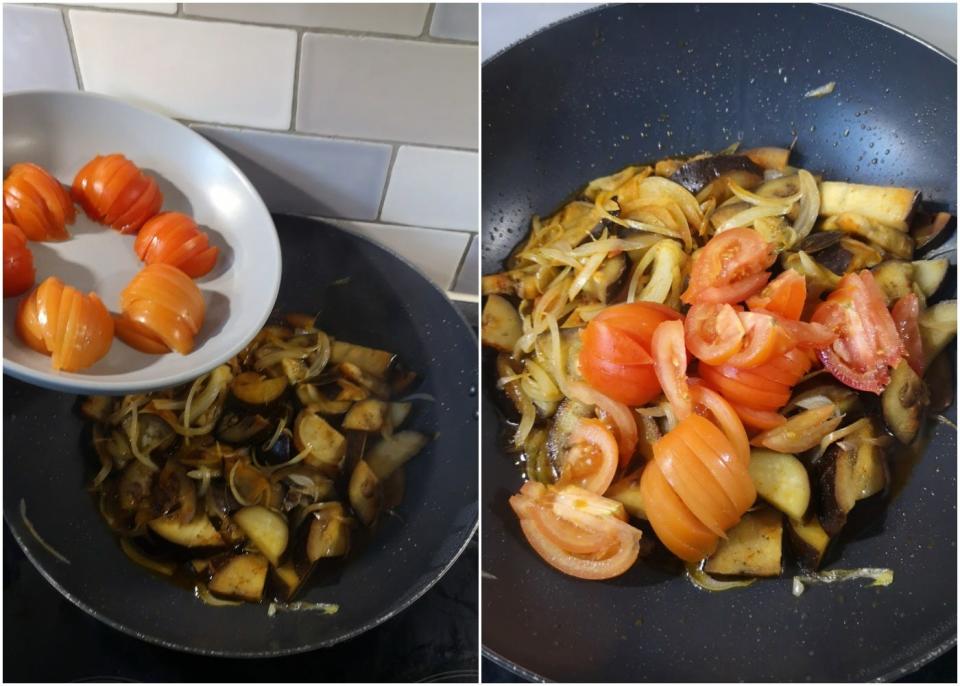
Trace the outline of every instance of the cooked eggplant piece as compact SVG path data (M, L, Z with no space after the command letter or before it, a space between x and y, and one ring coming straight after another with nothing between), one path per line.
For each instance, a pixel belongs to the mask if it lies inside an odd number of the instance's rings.
M222 596L241 599L250 602L258 602L262 599L267 574L269 567L267 559L261 555L245 553L229 557L227 561L217 568L208 585L208 589L213 593Z
M789 162L789 157L791 153L791 149L772 147L762 147L744 150L741 154L749 159L757 165L765 170L783 171Z
M829 217L822 222L821 228L825 231L840 231L863 238L878 246L891 255L898 258L905 259L912 259L914 247L913 239L905 232L878 222L862 215L849 212Z
M284 376L269 378L256 372L244 372L234 377L231 386L231 392L239 400L249 405L268 405L281 397L288 386L288 379Z
M305 380L308 376L309 369L307 365L303 360L294 358L284 358L281 362L281 367L290 385L294 385Z
M236 459L230 466L225 465L230 493L234 496L240 505L251 505L255 504L272 505L274 494L273 485L268 477L249 462L247 458Z
M662 435L656 420L652 417L641 415L638 418L638 428L639 430L637 448L636 449L643 458L648 461L653 459L653 453L652 446L660 439Z
M735 201L726 203L716 208L710 217L710 222L715 229L723 224L732 217L741 212L750 208L751 204L741 201Z
M342 429L376 432L383 428L389 407L389 403L375 399L368 399L354 404L346 414L342 423Z
M797 247L810 255L816 255L820 252L839 244L843 236L837 232L816 232L810 234L803 239Z
M921 427L926 408L929 403L929 394L925 383L903 358L894 369L889 382L881 395L881 403L884 421L892 433L902 444L907 445L913 442Z
M92 421L99 422L106 422L112 410L113 404L113 399L107 396L91 395L84 398L80 403L79 408L82 415Z
M316 331L316 316L302 313L286 313L283 318L286 322L288 324L296 330L309 331Z
M390 390L386 382L365 372L355 364L348 362L342 362L337 367L337 371L341 374L343 378L361 387L374 396L386 399L390 394Z
M647 519L644 509L640 488L640 479L642 472L641 468L613 483L604 495L623 504L624 508L629 515L638 519Z
M516 308L506 299L498 295L492 294L487 297L487 301L483 309L481 325L481 339L483 344L504 352L511 352L518 339L522 336L522 324L520 316Z
M933 296L945 278L950 262L946 259L910 261L888 260L876 266L872 269L875 280L885 295L888 307L898 299L912 292L917 292L926 298Z
M278 513L260 505L242 508L233 515L233 519L249 540L274 566L278 566L280 559L287 547L289 538L289 531L286 519Z
M353 401L349 400L332 400L317 391L315 394L311 392L304 392L301 394L300 389L304 387L316 388L309 384L300 384L298 387L298 396L308 410L325 415L340 415L345 413L353 406ZM308 402L303 402L305 397L313 398Z
M311 521L306 545L306 553L309 561L314 562L322 558L345 556L349 549L350 535L350 527L342 506L339 502L332 502L313 513L313 520Z
M927 385L930 396L929 412L935 414L942 413L952 405L957 388L955 379L954 360L949 354L940 354L928 363L924 371L924 380Z
M139 450L144 454L150 454L167 449L177 440L177 434L167 421L155 414L143 412L138 414L136 425L136 440ZM134 427L132 414L128 414L122 421L121 425L129 441L133 435Z
M791 413L798 408L809 409L830 403L835 405L838 413L845 415L847 419L863 413L863 404L859 394L852 389L838 382L831 380L826 382L811 380L813 384L795 392L790 401L781 412L786 415Z
M781 512L770 508L765 508L746 513L738 524L726 532L727 538L721 540L716 550L705 562L704 571L711 574L763 577L777 576L781 573L783 528Z
M147 524L153 532L170 542L187 548L200 547L218 547L224 545L223 538L205 514L199 514L191 522L182 523L177 515L169 515L151 520Z
M915 242L916 248L919 250L933 245L941 235L948 235L953 232L946 229L955 227L955 217L949 213L945 212L939 212L931 217L925 217L911 232Z
M196 488L192 480L187 476L185 468L175 460L168 460L158 474L156 482L151 494L153 511L155 515L160 516L171 514L177 516L181 523L186 523L192 521L197 511L197 497Z
M616 293L626 271L627 262L626 255L622 254L607 258L589 281L584 286L581 292L601 302L606 302ZM522 334L522 326L517 337ZM519 314L517 314L517 322L519 325ZM508 351L512 351L512 345Z
M133 459L125 468L118 481L118 503L124 511L133 511L137 509L142 501L149 497L157 472L139 461Z
M219 421L216 430L217 440L233 445L249 445L261 442L269 437L273 429L273 422L259 413L245 414L234 412L226 412Z
M797 252L783 253L780 258L784 269L794 269L805 276L807 284L808 301L818 298L824 291L833 290L839 282L840 276L819 264L813 257L802 251Z
M777 252L781 252L794 246L797 240L797 233L789 223L781 216L773 217L760 217L754 220L753 225L753 229L766 241L772 244Z
M904 232L921 195L914 189L868 185L831 181L821 181L820 186L820 216L831 216L847 213L855 213Z
M706 186L715 180L732 172L747 172L763 180L763 169L751 159L743 155L716 155L708 157L687 161L678 168L670 178L690 192L696 195Z
M876 420L872 420L870 425L857 432L857 442L855 458L853 464L853 478L857 500L863 500L883 491L889 482L889 470L883 448L879 445L886 437L876 425Z
M402 502L406 487L406 481L405 472L402 468L393 472L388 479L383 482L383 508L385 512L399 506Z
M758 495L792 519L802 519L809 505L811 492L809 477L804 466L794 455L756 448L751 450L749 471Z
M351 507L363 524L369 527L375 523L382 509L383 501L383 491L381 481L365 461L361 459L352 472L348 488L348 496Z
M918 323L921 336L925 361L928 366L955 337L957 330L957 300L950 300L941 302L929 307L920 314Z
M785 198L797 195L801 192L800 183L800 179L797 173L766 181L754 190L755 194L762 197Z
M382 378L386 376L395 358L394 354L386 351L370 348L341 341L337 341L333 343L331 354L331 361L337 364L348 362L355 364L366 373Z
M385 423L391 432L400 427L406 420L409 416L412 409L412 402L390 402L388 406Z
M293 563L289 561L279 566L272 566L271 571L274 578L280 587L286 600L292 599L303 584L308 574L300 574Z
M389 437L382 438L365 456L365 461L370 469L380 481L385 480L396 470L422 450L429 440L426 436L417 432L407 430L394 433Z
M830 542L830 538L816 517L806 522L788 519L787 526L787 532L791 547L797 560L803 568L814 571L818 569L828 546Z
M528 479L548 484L556 482L557 473L550 459L546 449L547 437L548 433L546 428L534 426L529 433L523 448L523 454L526 465L526 472Z
M318 415L305 409L298 414L294 428L294 443L297 450L302 451L309 446L310 450L305 460L308 464L319 467L334 467L339 468L346 454L346 438Z
M261 463L272 465L277 465L285 463L293 457L293 441L291 435L286 431L282 431L279 435L257 448L257 454Z
M367 399L370 395L369 391L365 388L346 379L341 378L336 380L336 383L340 389L335 399L337 401L344 401L355 402Z
M829 247L824 248L818 251L815 255L816 262L823 268L828 270L834 274L843 275L852 270L855 255L842 244L842 235L838 232L823 232L810 235L815 236L836 235L837 239L836 243Z
M831 536L837 535L846 523L847 516L856 503L860 490L854 472L856 454L852 451L846 450L836 443L830 446L818 462L819 478L819 518L824 531Z
M912 262L913 268L913 278L914 282L924 296L928 298L932 297L937 291L945 278L950 262L946 259L930 259L928 260L920 260Z

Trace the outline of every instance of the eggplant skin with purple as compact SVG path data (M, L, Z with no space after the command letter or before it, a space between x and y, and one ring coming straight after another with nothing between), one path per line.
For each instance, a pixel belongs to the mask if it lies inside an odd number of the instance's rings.
M406 427L413 410L413 401L399 400L417 378L392 353L333 339L317 327L312 316L291 314L269 323L235 358L190 383L162 391L121 397L89 396L81 400L80 413L92 423L93 446L101 467L91 484L103 521L117 534L122 550L134 563L192 589L198 598L209 605L292 601L321 566L348 561L364 537L375 534L379 519L403 500L405 464L426 446L430 438Z

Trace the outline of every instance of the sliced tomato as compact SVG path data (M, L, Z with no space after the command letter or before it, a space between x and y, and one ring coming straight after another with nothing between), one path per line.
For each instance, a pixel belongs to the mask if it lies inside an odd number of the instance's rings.
M769 279L768 267L777 259L772 248L754 229L736 228L715 235L697 254L692 265L689 286L682 296L683 302L690 304L701 302L739 302L760 291Z
M135 233L148 220L158 212L162 203L162 195L155 180L142 172L135 164L119 153L103 156L96 156L79 171L73 182L72 195L92 220L109 225L122 233Z
M37 165L28 163L20 163L12 166L7 177L4 181L4 202L15 222L31 240L61 240L69 237L66 226L74 221L75 215L73 205L60 183L45 170Z
M691 451L711 473L734 505L740 517L756 501L756 490L748 470L740 461L728 439L712 422L697 414L692 414L684 422L684 427L679 434ZM682 429L679 424L674 431Z
M580 363L580 370L584 378L594 389L615 400L629 406L643 406L658 396L662 392L652 365L625 366L607 363L601 358L584 354L581 348Z
M32 349L44 355L51 354L43 339L43 335L37 315L37 290L35 289L31 294L23 299L18 306L15 323L15 331L21 340Z
M18 174L22 176L24 180L35 188L42 197L45 205L50 211L55 221L55 233L61 237L66 238L65 226L73 223L75 219L75 210L72 202L68 194L58 180L41 167L31 163L21 163L13 166L10 171L10 175Z
M910 293L900 298L892 308L891 314L900 336L905 358L913 370L922 378L924 373L924 357L918 322L920 309L918 296L914 293Z
M791 347L797 347L817 350L829 346L836 338L836 334L825 326L817 323L786 319L775 315L778 324L785 332L791 343Z
M585 328L582 335L583 346L581 350L587 349L592 356L614 365L623 366L650 365L653 361L649 353L640 341L603 321L591 321Z
M786 422L786 418L782 415L778 413L764 410L760 410L733 403L731 405L745 427L756 430L763 431L775 428L780 425Z
M619 463L619 448L614 434L598 419L580 418L571 432L560 456L560 474L559 485L573 484L600 495L606 492L613 480Z
M787 269L772 281L759 293L749 298L747 304L751 311L760 310L778 315L790 320L799 320L803 311L806 300L806 281L803 275L792 269Z
M621 466L626 466L633 458L638 441L638 431L635 416L627 406L603 394L586 384L575 381L567 381L567 391L571 397L585 404L595 406L602 420L612 425L616 434Z
M781 408L790 400L790 388L771 382L764 388L758 388L745 382L743 378L748 378L752 381L756 378L763 379L754 375L749 376L736 374L739 370L728 365L717 367L701 364L698 369L700 376L708 385L719 393L730 402L762 410L775 410Z
M719 537L708 529L688 508L666 480L656 462L650 461L641 473L640 490L646 513L651 526L661 543L676 556L688 562L697 562L712 554L716 549Z
M175 212L166 212L157 215L148 220L138 232L134 247L137 254L146 264L163 263L177 267L189 276L196 278L202 276L211 270L215 263L218 249L209 245L208 237L189 216ZM614 346L614 350L620 350L631 342L629 338L607 331L599 332L595 330L593 335L607 335L600 345ZM612 363L624 363L619 359L611 359Z
M16 226L12 224L4 223L3 228L3 296L8 297L19 295L27 291L33 286L36 275L32 253L27 245L27 239L23 232Z
M837 336L829 347L819 350L818 354L826 369L839 380L850 387L879 394L889 381L889 367L895 366L903 354L901 339L893 319L886 307L882 293L868 270L843 276L836 290L814 310L812 321L826 327Z
M763 364L750 370L754 374L764 377L791 388L808 373L812 365L812 359L806 352L798 348L794 348L779 356L775 357Z
M686 345L694 357L706 363L716 365L724 362L739 351L746 331L736 311L730 304L696 304L690 307L684 322Z
M691 390L695 405L696 413L709 419L720 428L734 449L735 453L744 467L748 466L750 453L749 441L742 423L731 405L719 394L711 389L698 379L691 379Z
M519 518L523 533L534 550L549 564L564 573L579 578L593 580L610 579L623 573L631 567L638 557L641 532L623 521L616 513L623 513L621 504L575 486L549 487L533 482L527 482L519 493L511 497L510 504Z
M192 280L177 268L161 263L146 266L134 277L121 294L121 308L125 317L138 323L149 330L168 347L182 354L192 351L194 338L202 325L205 312L205 306L202 295Z
M737 367L746 368L756 367L766 362L775 356L781 355L794 345L783 327L779 326L775 317L769 314L753 312L740 312L738 315L745 331L745 335L739 351L726 360L726 364Z
M678 419L682 419L691 413L693 408L689 387L687 381L687 357L683 323L679 321L667 321L660 324L654 332L652 342L652 352L654 359L654 367L659 384Z
M149 328L123 314L114 315L115 335L123 342L137 350L149 354L164 354L170 352L170 348Z

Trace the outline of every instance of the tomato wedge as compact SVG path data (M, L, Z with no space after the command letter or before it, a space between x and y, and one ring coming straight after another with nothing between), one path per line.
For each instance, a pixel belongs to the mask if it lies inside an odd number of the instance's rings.
M733 447L735 453L744 467L749 465L750 452L749 441L742 423L731 405L719 394L708 387L699 379L691 379L691 389L697 413L709 419L718 426Z
M680 297L686 304L703 303L733 303L743 301L763 289L769 279L768 269L777 258L773 249L756 231L746 228L735 228L716 235L705 245L695 257L692 265L688 289Z
M774 279L758 294L748 298L747 304L751 311L760 310L778 315L790 320L799 320L803 311L806 300L806 278L794 269L787 269Z
M157 215L147 221L139 231L134 246L135 251L139 258L147 264L162 262L177 267L193 279L207 274L215 263L218 253L218 249L209 245L208 235L201 231L193 219L181 213L173 212L166 212Z
M761 410L776 410L782 407L790 400L790 389L785 386L768 382L765 388L758 388L748 383L745 379L752 381L756 379L763 381L763 376L739 374L740 370L727 365L717 367L701 364L699 368L699 374L704 381L730 402Z
M602 495L611 485L619 463L619 450L617 441L612 432L600 421L596 419L581 418L569 436L560 458L560 474L559 485L573 484L592 492Z
M744 406L731 403L731 405L745 427L748 427L755 430L764 431L775 428L786 422L786 417L778 413L764 410L759 410Z
M19 163L12 166L3 184L3 200L5 211L5 220L17 224L30 240L40 241L65 239L69 237L66 226L75 220L75 210L69 196L57 180L45 170L37 165L29 163Z
M585 404L594 406L602 420L612 425L616 433L621 466L626 466L632 460L638 441L638 431L635 415L623 404L601 393L587 385L576 381L569 381L567 385L567 390L570 396Z
M159 212L163 197L155 180L142 172L135 164L120 154L93 157L77 174L72 185L72 194L74 199L91 219L112 227L123 233L136 233L144 223Z
M782 354L794 345L786 330L779 325L775 317L769 314L753 312L740 312L738 315L745 331L745 335L740 350L725 361L728 365L744 368L756 367L766 362L773 357Z
M624 573L632 566L638 557L641 532L624 521L623 507L620 503L575 486L548 487L536 482L526 482L519 493L510 498L510 504L519 518L523 533L534 550L549 564L563 573L579 578L591 580L609 579Z
M686 346L697 359L712 365L723 363L740 350L745 333L745 329L737 312L731 305L719 303L691 305L684 322Z
M140 324L171 349L183 354L189 353L193 347L194 338L202 325L205 312L205 306L202 295L192 280L177 268L163 263L158 263L147 266L134 277L121 294L121 308L124 317ZM125 326L123 331L126 336L130 327ZM124 338L125 342L132 342L132 338Z
M681 419L689 415L693 409L690 391L687 381L687 357L683 323L679 321L665 321L658 326L653 335L652 344L652 351L654 359L654 367L658 381L677 418Z
M657 537L665 547L682 560L695 563L705 558L716 550L719 538L698 520L672 488L665 478L656 462L650 462L641 473L640 490L649 522Z
M843 276L836 289L814 311L812 321L826 327L837 336L830 346L817 351L825 368L836 378L852 388L880 394L889 381L889 367L896 365L903 355L903 345L892 316L886 308L882 293L868 270Z
M740 516L751 507L756 499L756 491L748 470L740 461L728 439L715 425L700 415L692 414L685 421L687 427L680 432L680 436L692 452L711 473L734 505Z
M171 348L151 330L141 323L130 318L124 314L114 315L115 335L123 342L137 350L149 354L164 354L170 352Z
M904 352L904 356L913 370L922 378L924 373L924 358L918 322L920 309L918 296L914 293L910 293L900 298L893 306L891 314L899 334Z
M19 295L27 291L33 286L36 275L32 253L27 245L27 239L23 231L13 224L3 223L3 292L4 298Z
M114 333L113 320L103 303L95 293L83 294L71 286L65 285L54 277L50 277L22 301L18 309L15 328L17 334L29 347L43 354L51 355L53 369L71 372L87 368L106 355L111 346Z

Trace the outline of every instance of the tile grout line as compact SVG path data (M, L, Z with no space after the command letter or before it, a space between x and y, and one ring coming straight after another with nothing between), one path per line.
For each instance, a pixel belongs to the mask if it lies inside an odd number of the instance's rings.
M467 41L455 39L441 38L423 34L417 35L395 34L376 31L351 29L339 29L331 27L309 27L291 24L267 24L252 21L203 16L183 13L183 3L178 3L178 12L173 14L154 12L124 8L112 8L84 5L67 5L32 3L23 6L68 9L111 14L125 14L146 17L189 20L218 24L228 24L271 29L302 31L306 33L363 38L373 38L390 39L405 42L458 46L477 46L479 41ZM432 16L429 10L427 16Z
M468 240L455 270L453 280L450 287L452 289L459 280L461 272L465 265L466 260L474 241L474 237L473 236Z
M448 234L457 234L465 236L468 240L468 246L469 248L470 239L477 236L477 233L463 229L441 227L427 226L416 224L404 224L396 222L385 222L374 219L370 220L341 217L336 217L313 214L301 214L297 216L303 216L326 221L337 222L349 222L369 224L384 228L389 231L396 229L414 229L428 231L436 231Z
M303 32L298 30L297 34L295 58L293 87L291 117L288 132L295 132L296 128L296 121L299 103L299 85L301 74L301 67L303 44Z
M429 3L425 18L424 25L419 37L420 38L430 38L430 33L433 17L436 7L436 3Z
M70 52L74 67L78 90L85 91L82 73L80 68L79 59L72 30L72 25L66 8L61 8L61 16L64 26Z
M398 143L392 146L391 157L388 165L382 193L378 207L375 221L382 221L382 215L394 168L397 159L400 146Z
M243 124L234 124L219 122L203 121L174 117L179 122L192 128L198 126L216 127L238 131L249 131L260 133L283 135L294 135L306 138L358 143L400 146L408 146L456 152L477 154L477 149L434 143L426 143L387 139L353 137L348 135L319 133L293 129L271 129Z

